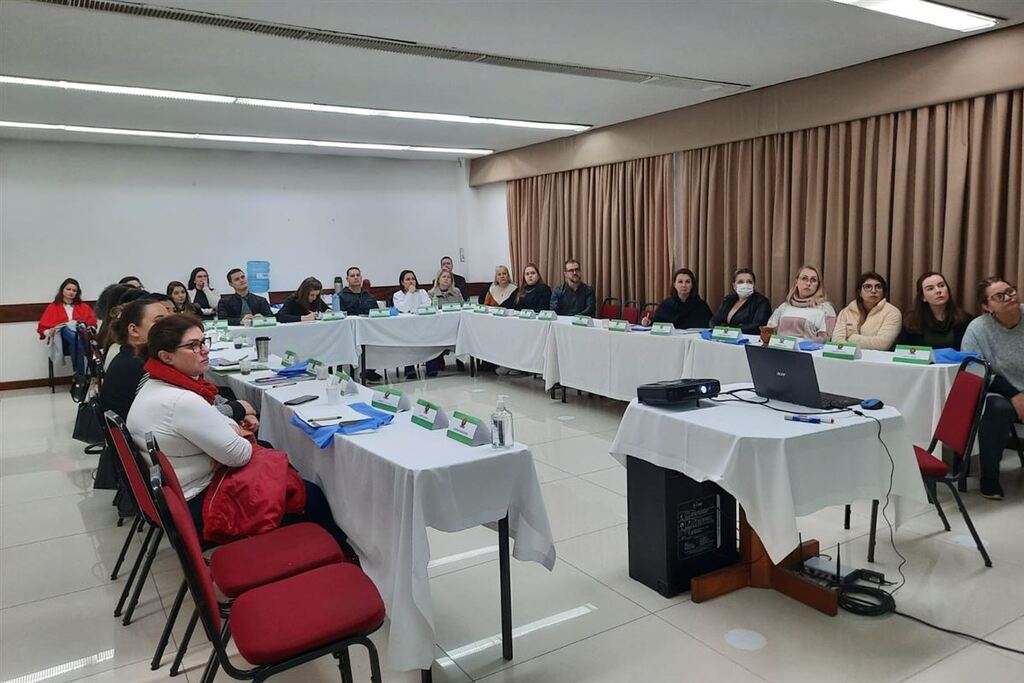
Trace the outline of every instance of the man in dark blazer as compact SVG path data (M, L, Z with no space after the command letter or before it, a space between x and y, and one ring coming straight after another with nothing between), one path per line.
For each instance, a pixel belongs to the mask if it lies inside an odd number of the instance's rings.
M268 300L250 292L246 274L240 269L236 268L228 271L227 280L235 292L231 295L221 297L218 306L218 318L227 320L229 325L238 325L257 317L269 317L273 315Z

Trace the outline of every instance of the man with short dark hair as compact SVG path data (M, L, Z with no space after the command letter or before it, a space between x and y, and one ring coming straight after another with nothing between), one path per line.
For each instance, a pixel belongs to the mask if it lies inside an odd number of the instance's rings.
M440 261L441 270L451 272L454 286L462 293L463 301L469 301L469 290L467 282L464 277L453 272L453 259L449 256L443 256Z
M581 271L579 262L574 259L569 259L564 263L565 282L553 290L549 308L561 316L572 316L579 315L594 316L596 309L594 289L581 281Z
M349 315L360 315L365 316L369 314L370 309L376 308L376 301L371 293L363 289L363 279L359 267L351 266L346 271L347 286L343 288L340 296L342 309Z
M231 295L221 297L218 306L218 317L227 320L229 325L239 325L254 318L269 317L273 315L268 300L250 292L247 277L244 271L238 268L234 268L227 273L227 280L235 292Z

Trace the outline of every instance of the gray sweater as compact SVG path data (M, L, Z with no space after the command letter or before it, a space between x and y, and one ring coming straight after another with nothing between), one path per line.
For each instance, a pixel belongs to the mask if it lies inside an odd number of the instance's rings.
M1005 328L989 315L982 315L972 321L965 332L961 351L978 353L990 363L996 376L990 390L1009 398L1024 391L1024 319L1011 329ZM1024 305L1020 306L1023 317Z

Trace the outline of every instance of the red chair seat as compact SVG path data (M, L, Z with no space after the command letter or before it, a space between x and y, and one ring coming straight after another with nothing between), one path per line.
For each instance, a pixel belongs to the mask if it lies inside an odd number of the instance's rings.
M948 474L948 466L941 460L935 457L928 451L918 446L914 445L914 450L922 476L930 478L945 478Z
M340 563L325 566L273 583L253 589L243 594L233 603L229 619L232 634L240 654L249 662L256 665L271 665L349 637L378 628L385 616L385 608L377 589L359 567L349 563Z
M310 523L300 523L279 528L265 534L251 537L222 546L215 550L210 560L211 578L226 597L234 598L251 589L305 572L318 567L344 561L344 555L333 537L320 526Z

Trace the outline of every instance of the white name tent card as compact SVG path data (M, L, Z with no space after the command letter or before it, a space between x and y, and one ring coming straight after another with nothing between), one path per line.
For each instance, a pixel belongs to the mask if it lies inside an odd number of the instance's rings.
M823 357L847 360L853 360L861 358L861 350L857 344L846 342L825 342L823 348Z
M331 321L344 320L348 315L343 311L328 311L321 314L320 319L322 321Z
M260 328L276 326L277 322L275 318L253 318L251 321L251 326L255 328Z
M402 412L411 409L411 403L410 398L401 391L392 387L382 386L375 390L372 397L371 402L372 407L389 412L394 413Z
M616 319L607 320L607 330L614 332L627 332L629 328L629 324L626 320Z
M661 336L669 336L673 334L674 328L671 323L661 322L657 322L652 324L651 333L652 335Z
M738 328L723 326L713 327L711 338L717 341L728 341L732 342L737 340L742 336L742 331Z
M896 345L892 360L894 362L913 364L927 365L933 363L933 348L928 346L900 345Z
M369 318L386 318L391 317L390 310L386 308L381 309L379 308L377 309L370 309L369 314Z
M450 312L459 311L463 309L463 305L459 303L444 303L441 308L442 312Z
M447 415L443 409L437 404L421 398L416 403L410 420L415 424L426 429L433 430L446 429L449 425L449 420Z
M345 372L340 370L335 372L335 376L341 391L341 395L353 395L358 393L359 385Z
M768 346L770 348L793 351L798 350L798 340L796 337L780 335L771 335Z
M572 324L576 326L588 327L592 327L594 322L592 317L583 315L578 315L573 318Z
M557 315L555 311L551 310L545 310L538 313L537 319L547 321L552 321L557 320Z
M285 367L293 365L297 360L297 353L292 350L286 350L282 358L281 363Z
M518 312L518 317L521 319L534 319L536 316L536 312L531 309L525 309Z
M490 443L490 431L488 426L479 418L457 411L452 416L446 433L447 437L469 446L476 446Z

